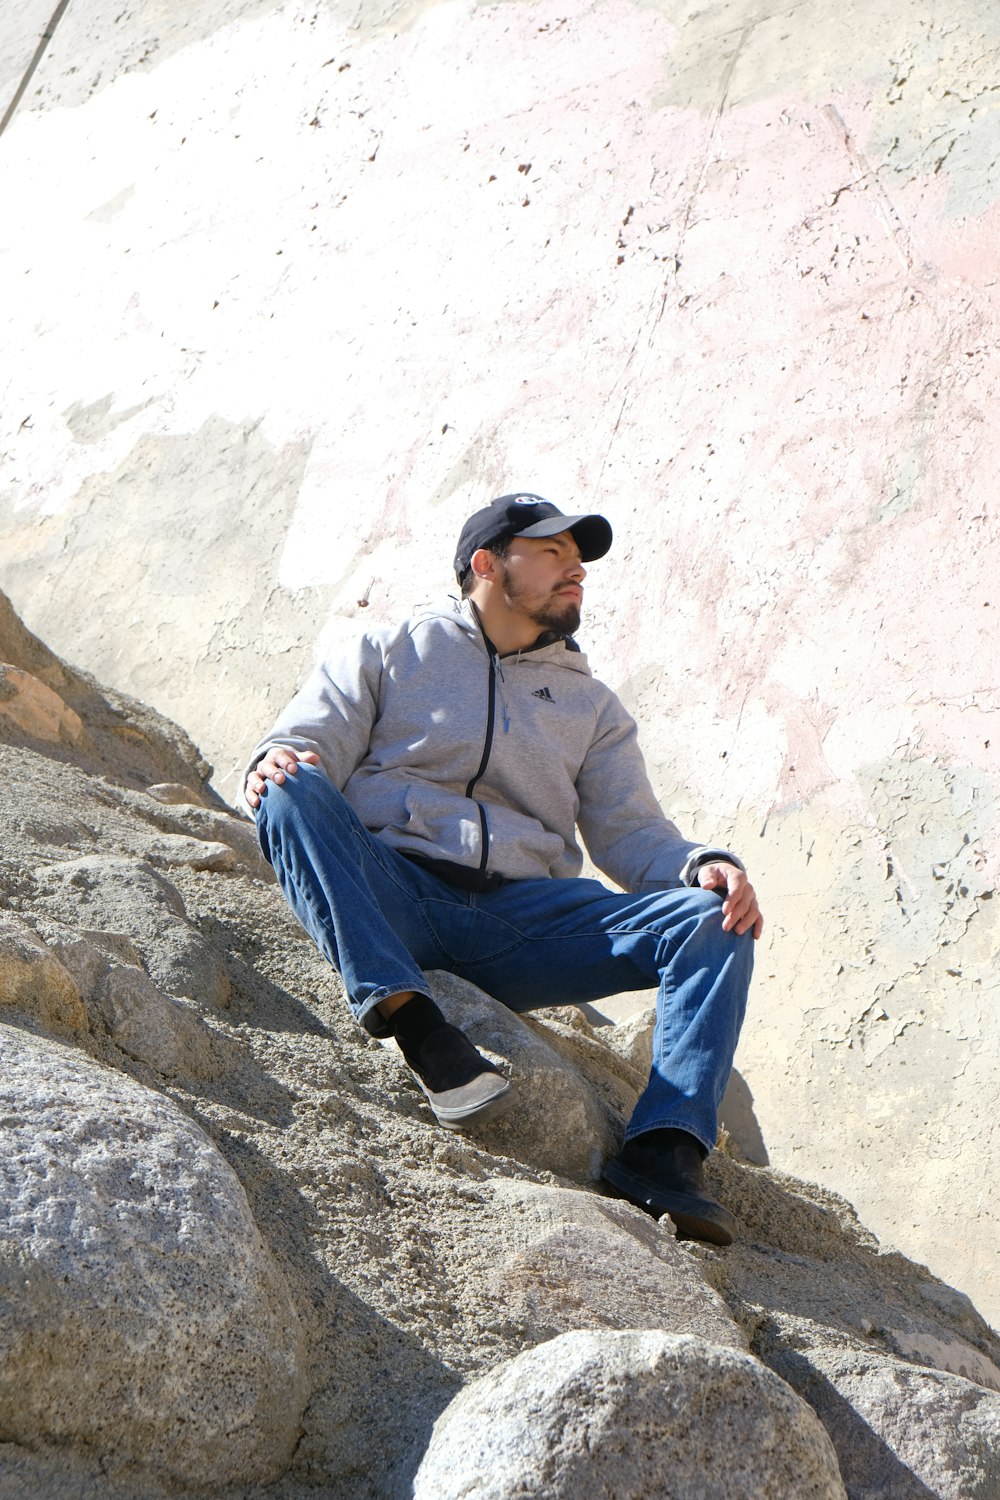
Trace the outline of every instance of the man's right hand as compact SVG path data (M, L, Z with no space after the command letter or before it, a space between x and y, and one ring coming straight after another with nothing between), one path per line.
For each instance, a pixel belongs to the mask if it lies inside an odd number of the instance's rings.
M247 777L245 788L245 798L250 807L255 810L259 805L267 780L272 780L277 785L282 785L287 775L295 776L299 762L317 767L320 763L318 753L311 751L299 752L287 747L277 746L272 748Z

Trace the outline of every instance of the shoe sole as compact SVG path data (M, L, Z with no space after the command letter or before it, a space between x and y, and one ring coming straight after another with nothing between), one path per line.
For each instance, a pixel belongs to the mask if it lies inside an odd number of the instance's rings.
M738 1225L736 1220L723 1205L706 1201L693 1194L661 1188L624 1167L613 1158L604 1165L601 1177L615 1194L657 1218L667 1213L675 1225L678 1238L689 1238L724 1246L732 1245Z
M471 1084L449 1091L445 1094L433 1094L418 1076L414 1073L415 1080L425 1095L437 1122L445 1129L459 1131L493 1120L506 1112L516 1099L516 1092L512 1084L500 1075L479 1075L496 1079L497 1087L484 1096L462 1099L461 1095L474 1088L481 1079L474 1079Z

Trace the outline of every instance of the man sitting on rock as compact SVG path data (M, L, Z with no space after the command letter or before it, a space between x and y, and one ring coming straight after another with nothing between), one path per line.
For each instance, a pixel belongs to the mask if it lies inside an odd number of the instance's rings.
M497 498L465 522L454 560L463 600L363 635L351 650L318 666L253 753L244 786L263 849L298 920L342 976L350 1006L374 1037L393 1035L441 1125L457 1130L483 1122L511 1104L514 1087L442 1013L427 992L424 969L450 970L516 1011L591 1001L627 990L658 986L652 1071L627 1127L622 1153L605 1164L602 1176L614 1191L657 1216L669 1212L680 1234L728 1245L736 1221L706 1190L702 1161L716 1141L718 1106L731 1070L762 918L753 888L734 854L688 842L657 805L637 742L636 725L613 692L594 678L572 635L579 627L585 567L611 548L611 527L600 515L569 516L534 494ZM594 863L627 893L582 877L577 828Z

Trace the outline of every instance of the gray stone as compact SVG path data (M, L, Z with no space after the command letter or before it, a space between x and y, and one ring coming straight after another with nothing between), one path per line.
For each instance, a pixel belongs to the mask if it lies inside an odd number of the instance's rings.
M602 1030L602 1039L611 1049L624 1058L644 1076L648 1074L652 1059L652 1043L656 1014L656 1006L654 1002L634 1011Z
M131 938L126 934L103 929L73 928L42 917L38 926L49 948L73 976L85 996L92 995L111 962L136 967L142 967L142 958Z
M64 924L128 935L137 948L152 979L164 990L211 1008L223 1008L229 1003L230 985L223 955L207 942L187 918L183 900L173 883L144 860L107 856L88 856L45 867L37 873L41 908Z
M28 1447L49 1443L90 1450L112 1475L132 1467L198 1486L270 1480L285 1468L295 1442L304 1398L300 1328L282 1276L260 1236L240 1183L206 1136L168 1100L66 1048L2 1027L0 1033L0 1177L3 1207L0 1236L0 1427L6 1439Z
M815 1413L781 1380L749 1354L682 1335L634 1330L619 1332L570 1332L528 1351L463 1389L439 1419L415 1480L413 1500L608 1500L791 1500L846 1500L834 1451Z
M219 841L210 841L189 837L182 834L166 833L151 840L147 852L147 858L152 865L162 868L185 866L198 871L225 873L234 869L237 862L236 855L230 846Z
M839 1349L801 1351L788 1348L769 1361L817 1411L834 1443L851 1500L995 1500L1000 1494L1000 1395L956 1375L908 1364L877 1353L862 1354Z
M575 1181L596 1182L603 1159L616 1148L615 1127L595 1088L546 1040L541 1028L534 1027L503 1005L472 986L440 970L429 975L434 996L450 1020L461 1027L486 1054L503 1065L517 1087L517 1102L504 1116L479 1128L475 1136L492 1150Z
M897 1328L887 1318L884 1333L885 1339L903 1360L953 1374L1000 1393L1000 1366L982 1350L974 1347L966 1340L954 1335L943 1337L937 1332L909 1327Z
M521 1019L581 1074L595 1091L607 1118L613 1140L619 1144L623 1130L648 1079L649 1068L637 1068L608 1047L604 1039L604 1029L593 1025L582 1007L563 1006L549 1008L525 1014Z
M492 1199L503 1220L503 1249L498 1263L487 1279L488 1289L496 1291L511 1318L519 1322L524 1340L542 1341L575 1329L659 1328L672 1333L694 1335L710 1343L746 1350L746 1339L720 1296L707 1285L699 1267L668 1230L630 1205L578 1190L499 1179L492 1184Z
M0 1006L10 1006L31 1016L46 1030L61 1035L85 1029L87 1018L79 989L71 974L31 927L12 913L0 911Z
M238 869L266 878L272 878L269 864L263 859L253 823L227 809L206 806L185 786L148 787L144 792L125 792L123 799L132 811L151 824L166 838L152 838L147 855L157 865L188 864L195 868L227 872ZM229 851L227 859L220 851L220 845ZM205 846L201 853L194 846L199 843Z
M95 1035L106 1034L125 1055L154 1069L167 1079L182 1076L207 1080L218 1077L226 1066L227 1046L207 1029L194 1005L161 992L141 966L141 959L130 938L123 934L94 930L76 931L57 923L43 923L48 948L74 980L82 997L86 1021Z
M165 782L152 785L145 789L145 794L156 801L166 805L185 805L204 806L204 800L200 793L188 786L178 782Z
M147 1065L166 1078L185 1076L206 1080L218 1077L224 1066L221 1045L207 1030L196 1010L187 1002L163 994L142 969L124 965L112 965L98 986L88 1009L103 1022L109 1036L116 1046L129 1057Z

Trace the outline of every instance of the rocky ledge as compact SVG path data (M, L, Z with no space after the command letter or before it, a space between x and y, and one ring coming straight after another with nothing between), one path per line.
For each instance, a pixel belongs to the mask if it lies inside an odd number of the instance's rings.
M873 1240L844 1201L816 1187L747 1163L724 1144L710 1162L715 1185L742 1222L738 1243L725 1251L676 1241L671 1230L599 1191L596 1174L640 1088L649 1025L592 1028L581 1014L555 1011L525 1020L445 975L430 976L438 1000L520 1084L517 1113L462 1138L438 1130L395 1050L352 1025L338 983L288 915L248 827L211 792L208 768L176 727L70 669L29 634L0 595L0 757L5 815L0 825L0 1339L0 1499L147 1500L181 1495L349 1500L553 1500L769 1497L1000 1497L1000 1341L964 1296Z

